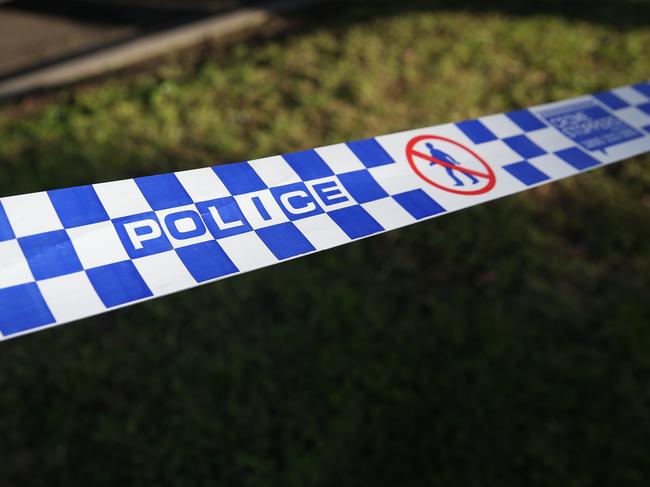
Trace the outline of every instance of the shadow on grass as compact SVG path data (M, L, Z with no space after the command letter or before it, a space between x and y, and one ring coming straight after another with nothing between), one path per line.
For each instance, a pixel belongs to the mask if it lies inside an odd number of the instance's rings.
M4 485L198 484L208 481L233 485L376 485L467 484L502 485L503 481L540 485L576 482L637 485L647 475L650 391L647 386L650 308L645 297L650 266L643 245L650 237L646 217L623 185L604 192L596 177L577 194L569 183L558 190L519 196L327 252L3 344L0 359L0 395Z
M470 0L447 1L443 0L425 1L412 1L376 0L368 2L354 0L350 2L324 1L324 8L330 8L343 18L366 18L374 12L369 6L375 6L375 15L400 14L410 11L456 10L474 13L499 13L515 16L541 15L560 16L569 19L602 24L621 29L641 27L650 24L650 3L646 0L607 0L596 2L589 0L532 0L524 2L513 0L492 0L488 1Z

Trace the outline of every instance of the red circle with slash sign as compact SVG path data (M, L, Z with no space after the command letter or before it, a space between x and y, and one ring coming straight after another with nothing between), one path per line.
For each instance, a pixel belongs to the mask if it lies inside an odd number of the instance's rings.
M438 188L452 193L464 195L474 195L483 194L493 189L496 183L496 177L490 166L477 154L467 147L451 139L435 135L420 135L411 139L406 146L406 156L411 167L418 176L428 183ZM458 158L462 154L462 162L451 158L454 162L432 155L426 147L426 140L432 147L435 142L444 148L451 149L456 153ZM446 169L446 171L430 169L434 166L438 167L434 169ZM453 181L460 182L462 184L453 184ZM441 153L439 149L435 151ZM449 158L448 154L444 153Z

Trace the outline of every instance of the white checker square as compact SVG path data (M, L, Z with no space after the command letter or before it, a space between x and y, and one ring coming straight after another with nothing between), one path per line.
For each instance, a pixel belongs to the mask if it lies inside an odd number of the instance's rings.
M650 116L643 112L639 109L635 107L627 107L616 112L616 115L632 126L638 128L642 133L643 131L641 128L649 124L650 124Z
M84 271L40 281L37 284L46 302L57 322L66 322L97 314L106 310Z
M98 223L67 229L67 232L84 269L88 269L122 261L129 259L129 258L111 221L103 221Z
M624 86L610 91L630 104L634 105L643 103L648 101L646 97L636 90L628 86ZM617 110L617 114L619 113Z
M261 268L278 262L278 260L272 253L255 232L247 232L220 239L219 243L225 252L239 270L243 272Z
M459 128L455 123L448 123L441 125L430 128L432 129L429 131L432 135L436 135L451 139L464 145L474 145L473 141L462 131Z
M339 174L357 170L366 169L363 164L349 148L346 144L341 143L314 149L323 159L335 174Z
M445 137L466 145L471 144L471 142L465 134L453 123L446 124L418 129L375 137L376 140L397 164L408 164L405 149L409 141L416 136L427 135L433 135Z
M315 216L295 221L293 222L300 231L310 242L317 250L322 250L327 249L350 242L351 240L335 222L326 214L315 215Z
M8 287L35 281L33 276L26 260L18 244L17 240L9 240L0 243L0 288Z
M287 162L280 155L248 161L249 164L268 187L272 187L301 182L300 178Z
M482 157L489 166L493 168L516 162L521 162L524 158L509 147L506 143L501 140L495 140L481 144L475 148L475 152Z
M211 200L230 195L229 191L211 168L200 168L193 170L183 171L175 173L178 179L189 195L194 202L199 202Z
M168 251L135 259L133 262L145 282L155 296L159 296L195 286L196 282L178 256L175 251Z
M548 127L546 128L527 133L527 137L544 150L550 153L569 148L575 146L575 143L553 128Z
M173 247L178 248L203 242L214 239L206 227L195 205L184 205L184 206L155 211L162 228ZM193 213L194 217L187 216L177 219L170 219L170 222L165 221L165 217L170 214L177 214L184 211L189 211ZM191 234L192 232L201 233L197 236L188 238L177 239L172 235L171 231L175 231L181 234Z
M389 197L363 204L363 208L383 227L387 230L391 230L397 228L413 223L417 220L392 198Z
M529 162L545 174L554 179L559 179L574 175L578 172L578 171L569 164L553 154L546 154L541 156L529 159Z
M236 201L249 224L255 229L286 222L289 221L285 214L269 190L261 190L261 191L234 196Z
M63 229L63 227L49 198L46 192L39 192L23 195L8 197L1 200L9 221L12 227L16 237L20 237Z
M496 114L479 118L480 121L496 136L500 138L504 138L516 135L522 134L523 130L518 126L504 114Z
M133 179L124 180L97 184L93 186L99 198L110 218L117 218L151 211L151 208Z
M379 185L389 194L396 194L412 190L427 184L417 176L408 164L401 164L395 163L372 168L368 169L372 176Z

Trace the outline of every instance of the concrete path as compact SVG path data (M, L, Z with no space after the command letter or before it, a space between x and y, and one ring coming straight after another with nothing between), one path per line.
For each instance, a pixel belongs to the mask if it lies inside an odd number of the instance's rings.
M254 28L267 22L273 15L315 4L319 0L275 0L261 3L258 7L243 7L217 13L201 12L172 12L168 10L157 19L140 20L135 9L130 9L131 18L84 16L74 12L69 16L52 13L40 13L14 7L28 2L9 3L0 8L0 98L6 98L70 83L122 68L212 39L217 39L244 29Z

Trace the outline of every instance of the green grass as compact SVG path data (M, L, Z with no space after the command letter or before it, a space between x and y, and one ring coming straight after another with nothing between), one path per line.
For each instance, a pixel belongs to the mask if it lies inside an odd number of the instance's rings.
M0 345L0 485L315 485L647 485L650 475L650 176L648 155L539 189L340 248ZM0 112L0 194L7 195L241 160L512 109L637 81L650 76L650 16L647 3L630 1L597 4L548 2L461 5L395 2L332 7L302 19L304 27L288 35L171 57L150 71L120 76L62 92L39 107L28 109L32 100L5 105Z

